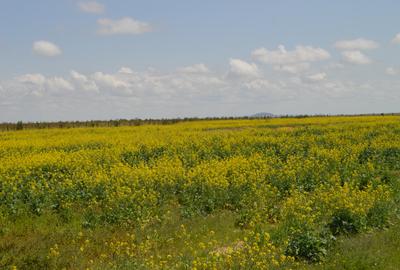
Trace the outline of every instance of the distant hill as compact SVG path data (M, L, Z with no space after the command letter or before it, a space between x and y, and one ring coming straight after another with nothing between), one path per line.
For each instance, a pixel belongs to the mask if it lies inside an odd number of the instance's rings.
M249 117L258 118L268 118L277 117L274 114L266 112L261 112L254 114Z

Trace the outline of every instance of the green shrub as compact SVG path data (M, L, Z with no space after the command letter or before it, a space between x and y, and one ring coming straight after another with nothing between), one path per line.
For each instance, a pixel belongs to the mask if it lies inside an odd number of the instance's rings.
M327 238L310 230L305 231L297 232L292 235L289 240L288 246L287 246L285 251L286 255L291 256L297 259L301 259L306 260L310 262L316 262L321 261L327 252L328 242Z
M328 225L329 228L332 234L336 236L336 235L343 234L354 234L359 232L360 231L360 227L354 214L351 213L350 210L346 209L340 209L334 213L332 217L331 221Z

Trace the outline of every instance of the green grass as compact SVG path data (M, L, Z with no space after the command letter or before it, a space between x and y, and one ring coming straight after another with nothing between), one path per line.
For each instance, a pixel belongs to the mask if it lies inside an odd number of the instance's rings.
M2 224L0 243L0 261L1 269L10 269L10 265L18 265L18 269L60 269L64 266L68 269L84 269L90 265L93 269L106 269L104 264L96 265L96 261L92 266L89 261L99 256L103 251L103 239L119 238L123 239L129 230L125 228L106 227L93 229L83 229L79 220L76 216L66 223L61 220L57 216L49 214L34 218L22 217L14 222ZM400 223L397 221L387 229L345 237L339 237L324 261L319 264L300 264L299 269L317 270L322 269L341 269L345 270L374 269L399 269L400 263ZM207 242L210 230L215 232L213 238L226 247L235 245L235 241L243 236L243 231L234 226L235 215L228 211L222 211L206 216L198 216L191 219L187 219L180 217L178 209L171 209L170 218L164 221L161 227L157 224L153 234L151 227L144 234L153 239L157 238L160 244L157 254L176 254L185 251L185 246L176 236L182 224L191 234L190 238L186 239L194 249L202 242ZM77 236L82 231L84 235L82 242L88 238L91 244L89 249L82 254L78 251L79 243L71 245L71 238L79 242ZM59 258L56 262L48 259L49 249L57 242L65 257ZM113 262L119 265L116 269L129 269L130 261L124 262Z
M395 270L400 269L400 224L396 224L388 229L365 234L362 234L346 238L340 238L334 248L330 253L331 255L327 257L325 261L318 265L301 266L300 269L308 269L312 270L323 269L332 269L355 270L380 269Z
M67 223L55 214L47 213L40 216L22 216L13 221L1 222L0 239L0 269L11 269L11 266L16 265L18 270L51 269L85 269L89 267L93 269L110 269L106 265L95 260L102 254L110 251L103 244L112 239L120 239L124 241L127 237L127 233L133 233L144 242L147 237L158 243L154 254L166 256L168 254L176 255L185 252L188 244L195 249L202 243L207 243L210 238L210 231L213 231L213 239L217 240L223 247L232 245L243 236L243 230L239 229L234 225L236 216L231 211L219 211L207 216L198 216L188 219L181 217L178 209L171 208L169 217L160 224L155 224L140 232L135 228L131 228L115 226L99 226L95 228L82 228L82 217L74 214ZM109 261L113 263L112 269L130 269L131 261ZM62 255L55 260L48 258L50 250L56 243ZM180 238L182 224L189 233L187 237ZM83 253L78 248L84 245L85 239L90 241ZM91 259L95 263L90 263Z
M63 266L69 269L83 269L88 266L95 266L93 269L106 269L104 264L96 267L96 263L90 265L89 261L97 257L102 251L102 240L117 236L123 238L127 231L120 228L98 228L94 230L83 230L77 221L73 220L67 224L63 223L54 216L50 215L45 215L25 223L19 220L12 224L3 224L2 238L0 236L0 264L7 267L1 269L10 269L10 265L17 264L19 269L58 269ZM322 269L341 269L345 270L378 269L398 270L400 265L400 223L398 222L387 229L346 237L339 237L324 261L319 264L300 264L299 269L317 270ZM211 230L215 231L214 239L227 246L232 246L238 238L242 237L243 231L233 226L235 218L232 213L223 211L206 217L198 217L191 219L181 219L178 214L171 210L171 219L160 228L156 234L145 232L151 237L160 237L159 242L164 243L157 252L163 254L175 254L183 251L185 247L174 237L182 224L195 236L187 239L194 248L202 242L206 242L209 236L207 233ZM86 239L91 239L91 247L84 256L71 246L70 239L76 239L77 234L82 231ZM49 249L57 242L65 254L70 254L69 258L59 258L56 264L47 258ZM116 263L120 265L115 269L129 269L129 261ZM75 262L69 259L75 256ZM172 239L169 243L168 238Z

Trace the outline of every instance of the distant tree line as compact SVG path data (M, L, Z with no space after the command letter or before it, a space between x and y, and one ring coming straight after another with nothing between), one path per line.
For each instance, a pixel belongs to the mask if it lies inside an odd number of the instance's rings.
M19 121L15 123L10 122L0 123L0 131L13 131L27 129L37 129L60 128L94 127L107 127L130 126L153 125L169 125L183 122L217 120L229 120L252 119L284 118L296 118L319 117L342 116L369 116L400 115L400 113L378 113L376 114L356 114L350 115L346 114L334 115L324 115L320 114L312 115L287 115L271 116L255 117L251 116L235 117L206 117L200 118L196 117L161 119L126 119L104 120L76 121L41 122L25 122Z
M19 121L15 123L9 122L4 123L0 123L0 131L11 131L27 129L37 129L60 128L65 128L88 127L107 127L130 126L153 125L168 125L175 124L181 122L199 121L214 120L223 120L246 119L255 119L251 117L208 117L202 118L192 117L190 118L184 118L162 119L127 119L105 120L76 121L69 121L47 122L25 122Z

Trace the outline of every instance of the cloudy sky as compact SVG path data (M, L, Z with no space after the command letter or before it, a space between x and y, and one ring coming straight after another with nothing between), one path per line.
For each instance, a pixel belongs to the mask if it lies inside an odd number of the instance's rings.
M41 121L134 118L159 118L205 116L238 116L264 112L279 114L321 114L396 112L400 111L400 1L315 0L279 1L255 0L181 0L159 1L109 0L88 1L82 0L2 0L0 4L0 121Z

